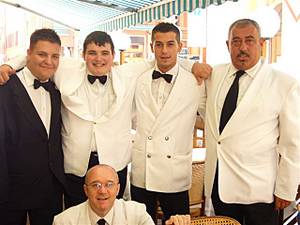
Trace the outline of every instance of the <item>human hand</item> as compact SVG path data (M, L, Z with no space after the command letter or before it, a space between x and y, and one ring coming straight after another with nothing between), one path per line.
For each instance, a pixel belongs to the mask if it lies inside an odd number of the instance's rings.
M201 63L195 62L192 67L192 72L195 77L196 78L199 85L201 84L203 80L205 80L209 78L212 72L212 68L209 64L203 63Z
M276 210L283 209L290 205L291 201L288 201L280 198L276 196L275 197L275 208Z
M170 219L165 222L166 225L189 225L191 224L190 215L174 215L176 216L171 216Z
M0 85L3 85L10 79L9 76L15 73L15 72L17 72L8 65L4 64L0 66Z

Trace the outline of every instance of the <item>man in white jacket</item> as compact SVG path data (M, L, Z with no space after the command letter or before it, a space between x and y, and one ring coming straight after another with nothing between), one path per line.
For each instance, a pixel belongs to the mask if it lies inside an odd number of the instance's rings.
M192 152L193 148L192 144L194 127L198 108L200 113L205 111L205 89L204 85L199 86L194 76L180 65L177 60L177 55L181 50L180 31L176 26L170 23L159 23L152 31L152 40L151 47L155 55L156 63L152 68L148 70L139 77L137 82L135 94L136 116L137 122L135 142L133 146L132 161L131 192L133 200L144 203L147 207L147 211L154 219L156 215L157 201L159 201L166 220L173 214L189 214L189 202L188 191L191 186L192 158Z
M132 201L125 201L122 199L116 199L120 186L117 173L113 168L107 165L100 164L95 166L88 170L85 178L84 191L88 198L88 200L81 204L70 208L61 213L54 218L53 225L128 225L155 225L143 204ZM166 225L190 225L190 215L177 215L171 217L170 220L166 221Z
M229 30L227 45L231 56L232 63L216 66L210 80L207 80L207 103L205 128L207 138L206 142L207 150L205 172L205 197L211 197L216 214L229 216L234 218L244 225L272 225L277 224L277 209L282 209L289 205L295 198L300 176L300 87L296 79L274 69L260 58L262 49L263 41L260 35L260 28L254 20L242 19L233 23Z

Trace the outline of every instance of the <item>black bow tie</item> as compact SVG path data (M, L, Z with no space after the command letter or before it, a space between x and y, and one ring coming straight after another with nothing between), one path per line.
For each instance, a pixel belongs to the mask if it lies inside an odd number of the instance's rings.
M34 80L34 85L33 83L34 89L37 89L42 86L46 91L50 92L52 89L53 91L54 85L49 79L47 82L40 82L39 80L35 79Z
M105 225L106 222L105 219L99 219L97 222L98 225Z
M158 71L154 70L152 76L153 79L157 79L162 77L163 78L164 78L166 82L170 83L172 81L172 77L174 77L170 74L163 74Z
M88 75L88 81L92 84L94 83L97 78L101 84L104 85L106 83L107 79L107 75L99 76Z

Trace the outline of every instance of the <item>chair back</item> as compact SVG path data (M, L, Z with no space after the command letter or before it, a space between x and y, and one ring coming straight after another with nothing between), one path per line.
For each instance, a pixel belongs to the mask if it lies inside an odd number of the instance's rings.
M191 221L191 225L242 225L239 222L232 218L224 216L209 216L207 217L201 217L194 219Z
M204 171L205 163L202 161L194 161L192 164L192 183L191 187L189 191L190 213L192 218L197 217L204 215L204 208L205 204L204 193Z

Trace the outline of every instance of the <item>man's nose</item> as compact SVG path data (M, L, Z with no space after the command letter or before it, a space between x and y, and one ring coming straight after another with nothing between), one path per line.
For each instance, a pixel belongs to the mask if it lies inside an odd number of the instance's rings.
M163 53L167 52L167 45L163 45L162 47L162 51Z
M96 56L96 60L102 60L102 55L101 54L97 54Z
M52 60L51 56L47 56L45 60L46 63L48 64L52 64Z
M99 193L106 193L107 191L107 189L103 184L98 190Z
M240 50L245 50L249 47L248 46L244 40L242 42L241 40Z

